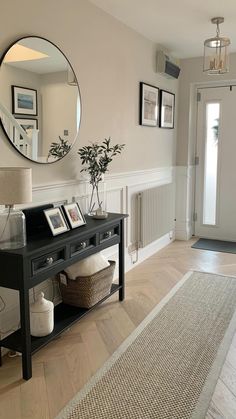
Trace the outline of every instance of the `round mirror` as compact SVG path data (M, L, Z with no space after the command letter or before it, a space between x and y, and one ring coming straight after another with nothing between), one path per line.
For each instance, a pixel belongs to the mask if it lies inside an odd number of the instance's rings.
M79 129L81 112L81 105L79 88L75 74L70 64L63 53L52 43L42 38L36 37L26 37L19 40L9 47L1 59L0 76L0 118L2 127L13 146L25 157L35 162L42 163L52 163L64 157L70 150L76 138Z

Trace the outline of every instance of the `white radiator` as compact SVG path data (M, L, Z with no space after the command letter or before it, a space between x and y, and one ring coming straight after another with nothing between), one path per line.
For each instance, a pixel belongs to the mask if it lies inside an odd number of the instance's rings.
M172 183L141 191L138 195L138 216L139 232L138 230L139 247L144 247L173 230L174 230L174 215L175 209L174 188Z

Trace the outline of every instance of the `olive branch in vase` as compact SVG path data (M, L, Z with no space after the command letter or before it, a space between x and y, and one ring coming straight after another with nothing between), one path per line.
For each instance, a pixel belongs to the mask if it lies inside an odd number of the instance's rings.
M100 198L99 189L99 183L103 180L104 174L108 171L108 167L111 162L116 155L120 154L125 145L126 144L117 144L113 146L111 144L111 138L109 137L108 139L104 139L101 144L95 142L90 145L82 147L78 151L83 166L86 166L81 169L81 172L86 172L89 176L89 182L92 187L92 191L90 199L89 208L89 213L92 213L93 209L93 203L94 195L96 195L98 204L98 208L101 212L102 208L102 202Z

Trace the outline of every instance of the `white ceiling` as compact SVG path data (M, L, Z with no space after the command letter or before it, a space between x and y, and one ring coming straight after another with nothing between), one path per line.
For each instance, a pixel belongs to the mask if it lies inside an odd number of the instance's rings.
M45 58L21 61L7 63L10 65L39 74L44 74L65 71L68 69L68 63L66 59L59 49L49 42L43 39L35 37L29 37L21 40L17 43L19 44L39 52L46 54L48 56Z
M223 16L226 20L221 26L221 34L230 38L231 42L230 52L236 52L236 0L142 0L89 0L94 4L146 37L168 49L173 56L180 58L184 58L202 56L203 52L203 43L205 39L210 37L215 36L215 25L212 25L210 21L212 17Z

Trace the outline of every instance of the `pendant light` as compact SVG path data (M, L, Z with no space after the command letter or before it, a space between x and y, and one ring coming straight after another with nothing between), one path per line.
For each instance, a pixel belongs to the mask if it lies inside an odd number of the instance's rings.
M228 47L230 44L230 39L226 37L221 37L220 32L219 25L224 22L224 17L216 17L211 19L212 24L216 24L216 36L212 38L205 40L204 45L204 58L203 71L209 74L223 74L229 72L229 60Z

